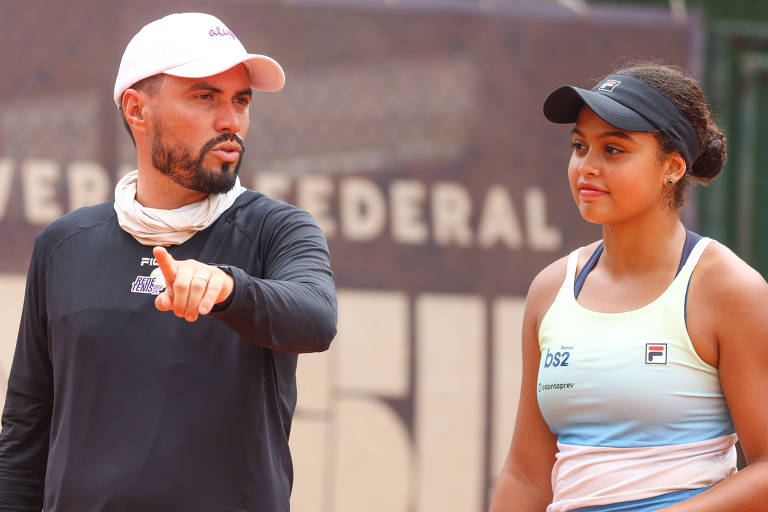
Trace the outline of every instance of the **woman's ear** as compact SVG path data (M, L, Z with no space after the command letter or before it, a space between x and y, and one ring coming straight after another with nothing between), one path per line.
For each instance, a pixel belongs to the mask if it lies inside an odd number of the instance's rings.
M687 165L685 160L678 150L665 156L665 178L668 183L672 180L671 184L677 183L681 179L682 179L687 169Z

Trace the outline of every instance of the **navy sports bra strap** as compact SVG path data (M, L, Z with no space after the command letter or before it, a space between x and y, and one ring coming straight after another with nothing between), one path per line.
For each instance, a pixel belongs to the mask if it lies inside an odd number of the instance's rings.
M604 243L601 241L595 250L577 276L574 283L574 297L576 298L580 292L590 271L593 269L604 249Z
M676 272L676 276L679 274L694 248L698 241L704 237L696 233L686 229L686 237L683 249L681 260L678 268Z
M595 250L577 276L574 283L574 297L577 297L581 290L588 275L596 264L604 249L604 243L601 241ZM696 244L704 237L690 230L686 230L686 236L682 253L681 260L675 275L677 276L687 261Z

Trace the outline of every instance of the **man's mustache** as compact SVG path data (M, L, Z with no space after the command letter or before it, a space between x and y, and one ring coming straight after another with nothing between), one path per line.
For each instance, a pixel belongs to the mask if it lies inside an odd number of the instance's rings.
M245 151L244 144L242 140L237 134L229 133L224 133L217 136L210 140L205 144L200 152L201 157L217 145L223 142L235 142L240 146L241 158Z

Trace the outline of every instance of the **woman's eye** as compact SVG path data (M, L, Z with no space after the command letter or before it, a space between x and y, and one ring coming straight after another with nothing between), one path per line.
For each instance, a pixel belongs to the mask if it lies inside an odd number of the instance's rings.
M583 151L586 147L585 145L579 142L571 142L571 144L570 145L573 151Z
M623 152L621 149L613 146L606 146L605 151L609 154L618 154Z

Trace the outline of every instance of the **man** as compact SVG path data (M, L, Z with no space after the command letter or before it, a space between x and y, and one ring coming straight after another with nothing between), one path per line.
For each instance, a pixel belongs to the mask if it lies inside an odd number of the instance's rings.
M138 168L117 183L115 201L78 210L52 223L36 239L0 435L0 510L50 512L288 511L292 477L288 439L296 398L295 375L297 353L326 350L336 331L336 301L326 241L311 217L305 212L241 187L237 176L249 123L251 89L277 91L285 84L282 68L269 57L247 54L233 32L213 16L195 13L169 15L144 27L127 46L117 76L114 98L136 143Z

